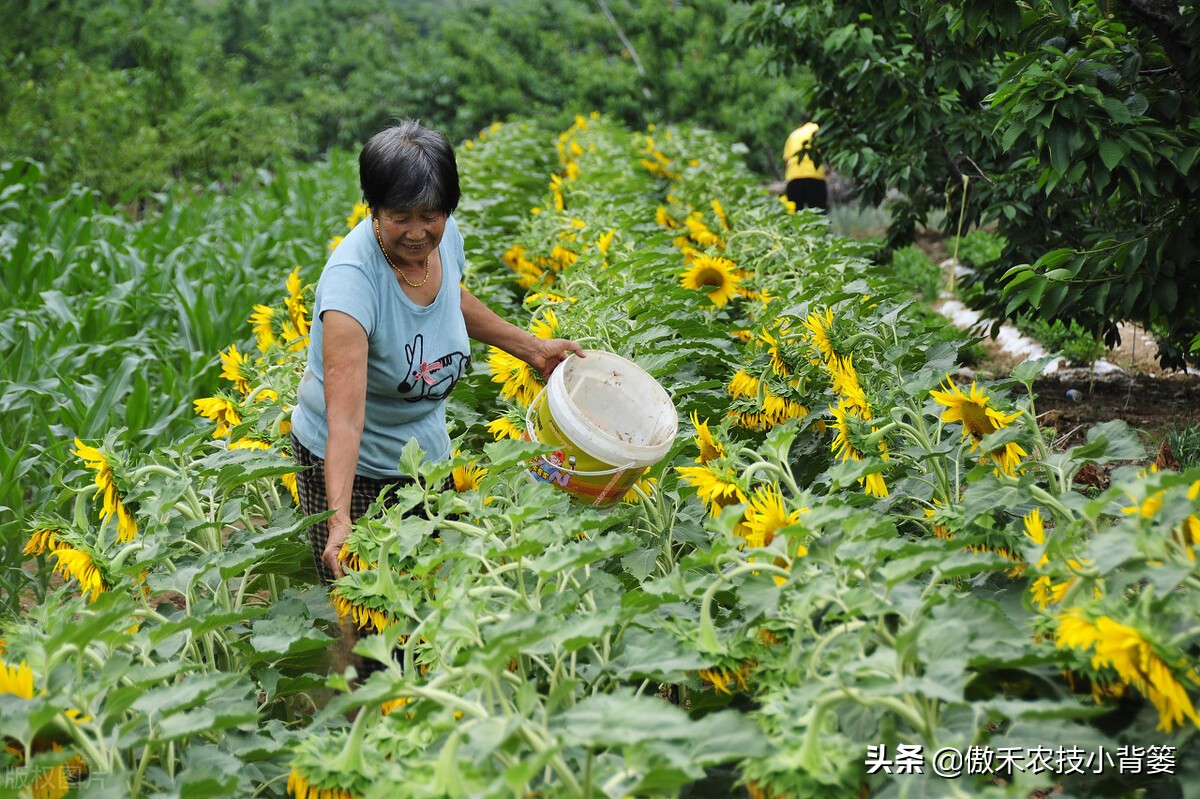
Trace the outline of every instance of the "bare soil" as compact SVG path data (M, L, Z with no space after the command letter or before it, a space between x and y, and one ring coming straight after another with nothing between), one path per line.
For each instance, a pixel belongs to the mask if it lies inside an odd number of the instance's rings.
M1119 418L1143 434L1151 459L1161 460L1160 465L1170 466L1171 454L1161 450L1168 433L1200 423L1200 375L1162 369L1157 359L1157 347L1144 330L1133 324L1122 324L1121 344L1102 356L1102 360L1121 368L1119 373L1093 374L1087 369L1066 368L1038 379L1034 384L1036 410L1044 429L1053 429L1061 446L1073 446L1085 440L1087 430L1100 423ZM1024 359L1006 352L988 338L980 343L987 356L972 368L981 375L994 378L1006 376ZM942 263L950 256L941 237L936 231L920 230L916 243L934 263Z
M1162 368L1158 362L1156 346L1143 330L1134 325L1122 324L1122 343L1102 356L1102 360L1119 367L1122 371L1104 374L1094 373L1089 368L1066 368L1044 375L1034 382L1035 407L1043 428L1052 428L1061 446L1074 446L1086 440L1087 430L1099 423L1119 419L1141 432L1152 456L1159 451L1168 434L1200 423L1200 375ZM985 360L974 366L975 372L994 378L1007 376L1022 359L1003 350L986 338L980 345L987 354Z

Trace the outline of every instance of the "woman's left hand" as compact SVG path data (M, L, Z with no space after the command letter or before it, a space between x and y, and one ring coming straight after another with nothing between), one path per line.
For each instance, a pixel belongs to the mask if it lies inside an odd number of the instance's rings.
M530 356L525 359L528 364L540 373L543 379L547 379L556 367L572 353L580 357L585 357L581 345L573 341L565 339L546 339L536 338L531 344Z

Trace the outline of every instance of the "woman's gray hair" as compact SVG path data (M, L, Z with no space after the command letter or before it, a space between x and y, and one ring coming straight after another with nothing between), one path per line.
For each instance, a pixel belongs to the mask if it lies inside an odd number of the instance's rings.
M455 210L461 195L457 165L453 148L441 133L425 127L415 120L405 120L375 134L364 146L359 156L360 182L365 203L374 211L382 209L401 211L416 208L425 208L449 214Z

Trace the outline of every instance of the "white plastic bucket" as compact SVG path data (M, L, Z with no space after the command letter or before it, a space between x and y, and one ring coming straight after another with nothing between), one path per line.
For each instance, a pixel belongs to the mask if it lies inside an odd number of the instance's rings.
M527 413L526 438L556 447L555 452L532 459L529 464L533 478L554 484L579 501L598 506L608 506L620 500L647 468L661 460L670 450L678 430L678 417L670 396L652 376L631 361L606 351L586 350L584 358L570 357L552 373L545 389L532 401Z

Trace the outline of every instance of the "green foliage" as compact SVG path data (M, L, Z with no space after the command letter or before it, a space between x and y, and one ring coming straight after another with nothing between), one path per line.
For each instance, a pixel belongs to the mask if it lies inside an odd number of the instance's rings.
M891 264L896 280L903 285L909 287L919 296L928 301L936 300L941 290L943 278L941 268L930 261L923 251L913 244L893 251Z
M1007 240L1001 235L986 230L977 230L952 239L948 246L960 262L974 270L987 270L1000 262Z
M1122 422L1097 426L1080 447L1054 452L1039 427L1030 386L1045 362L1021 365L1009 381L958 387L950 382L961 344L898 283L873 244L833 235L819 212L788 213L745 167L726 139L691 127L663 125L641 134L598 115L578 118L556 138L523 121L486 129L459 151L464 174L485 190L460 211L473 261L467 277L508 315L633 358L673 393L681 424L672 449L622 504L598 511L528 478L527 461L540 445L483 434L483 420L521 416L521 399L503 400L482 359L451 407L461 455L428 464L413 443L401 454L398 506L358 522L347 544L348 573L327 592L313 582L301 519L289 499L286 422L305 359L301 341L255 324L253 350L214 398L239 416L139 443L117 429L89 437L58 470L49 505L25 520L28 553L64 577L25 611L0 618L5 680L27 668L33 696L0 693L0 724L14 754L41 768L50 741L89 765L88 795L403 796L699 796L706 768L725 767L754 795L833 797L913 792L1015 799L1050 790L1098 796L1093 777L1017 768L1008 776L970 772L951 782L928 769L934 748L1066 746L1111 754L1128 742L1176 748L1175 774L1154 775L1154 791L1183 795L1198 767L1183 755L1196 727L1199 473L1128 468L1147 454ZM276 233L303 218L318 242L341 226L354 197L351 158L283 175L228 198L179 194L135 226L81 189L37 203L37 170L8 172L9 194L36 209L37 258L78 280L81 293L112 289L90 264L114 251L128 257L100 263L162 303L165 266L193 263L157 225L176 226L214 274L188 275L196 299L213 283L281 324L304 316L312 291L293 282L279 301ZM69 317L51 291L57 273L0 272L29 297L9 341ZM384 667L365 681L321 661L337 619L335 612L365 628L355 651ZM867 771L868 746L922 745L927 768L917 775ZM136 348L134 297L116 295L110 325ZM1105 768L1105 794L1126 795L1143 788L1145 776ZM1081 469L1113 466L1111 487L1095 496L1077 490ZM115 374L130 367L100 360L63 365ZM201 318L211 300L174 306ZM4 243L20 241L16 223L0 231ZM314 177L329 193L305 191Z
M1018 323L1018 327L1044 345L1048 351L1059 353L1071 364L1084 366L1091 365L1107 350L1103 337L1093 330L1088 330L1076 322L1057 319L1052 321L1040 318L1029 320L1022 318Z
M985 298L994 316L1027 311L1070 319L1115 339L1118 321L1131 320L1161 332L1159 357L1167 364L1181 364L1200 319L1200 278L1192 267L1200 247L1195 219L1200 175L1194 168L1200 149L1196 87L1200 72L1195 3L1159 7L1137 0L1112 4L1088 0L1003 4L925 0L896 13L893 3L861 2L776 3L759 0L740 29L740 41L772 46L777 67L805 66L817 77L810 98L822 123L821 144L832 165L857 179L868 202L882 200L887 189L899 189L891 236L904 243L936 208L945 206L948 220L957 220L962 207L967 225L994 223L1009 242L1003 261L985 276Z
M1171 431L1166 435L1166 440L1181 468L1186 469L1200 466L1200 423L1193 424Z
M48 184L56 191L78 181L115 202L142 203L169 181L237 181L292 155L317 160L334 148L354 149L382 126L400 117L417 117L458 141L509 115L541 119L557 130L566 127L573 115L601 109L636 129L654 121L692 121L747 143L751 165L768 174L780 170L778 148L801 112L795 82L762 75L763 50L730 47L726 41L732 10L724 0L692 0L670 4L645 0L612 0L610 20L592 0L400 1L372 5L348 0L299 0L285 4L258 0L152 0L106 0L100 3L24 3L8 12L0 43L7 70L0 76L0 159L33 158L46 165Z
M150 450L162 439L195 428L188 400L214 392L218 381L211 367L230 342L245 342L245 324L257 303L281 293L289 272L303 264L302 273L313 276L326 255L326 241L344 230L344 216L356 197L354 160L342 155L321 165L259 176L230 195L175 189L157 196L160 211L137 221L104 203L93 191L78 186L57 197L49 192L41 165L25 160L0 166L0 282L5 310L0 318L0 437L6 442L0 456L0 473L16 478L0 482L0 505L6 508L0 528L3 553L2 602L14 604L27 576L19 569L19 530L28 512L56 508L56 485L73 439L97 437L112 427L123 427L125 443Z

